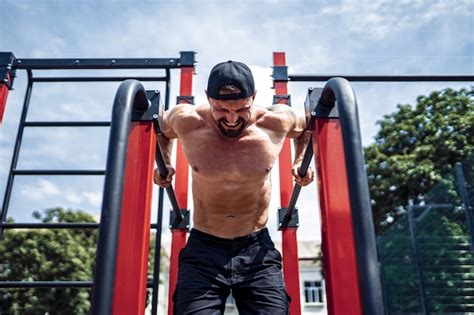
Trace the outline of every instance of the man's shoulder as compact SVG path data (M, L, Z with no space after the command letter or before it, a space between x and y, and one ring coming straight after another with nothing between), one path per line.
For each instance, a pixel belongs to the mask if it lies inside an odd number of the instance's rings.
M179 134L196 128L200 126L204 121L205 110L204 106L197 106L189 104L177 104L169 111L167 119L173 129Z
M294 123L296 117L292 109L287 105L276 104L266 107L260 107L258 113L258 124L263 127L271 129L275 131L288 131L290 126Z

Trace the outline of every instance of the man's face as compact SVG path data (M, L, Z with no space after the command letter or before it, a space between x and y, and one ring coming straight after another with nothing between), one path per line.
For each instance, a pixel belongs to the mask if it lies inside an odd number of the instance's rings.
M239 136L245 128L250 120L255 95L244 99L232 100L217 100L212 98L208 98L211 109L211 114L218 128L223 136L231 138L235 138Z

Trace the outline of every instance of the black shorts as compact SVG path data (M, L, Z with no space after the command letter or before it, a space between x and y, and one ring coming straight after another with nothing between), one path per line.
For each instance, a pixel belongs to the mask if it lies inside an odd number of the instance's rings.
M281 255L275 248L266 228L246 236L233 239L224 239L193 229L190 234L187 244L180 253L178 279L174 299L174 314L224 314L226 300L231 291L240 315L251 314L267 314L271 315L288 314L289 304L290 299L286 292L281 270Z

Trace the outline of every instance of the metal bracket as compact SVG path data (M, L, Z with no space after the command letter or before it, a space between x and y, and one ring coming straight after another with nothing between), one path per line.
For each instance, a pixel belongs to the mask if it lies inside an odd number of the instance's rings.
M278 223L279 228L277 229L282 230L280 229L290 227L294 228L298 228L299 224L298 209L295 207L292 213L292 215L289 221L287 222L283 222L285 221L284 219L289 209L285 208L278 208L278 217L279 221Z
M16 76L16 70L13 66L15 62L16 59L12 52L0 52L0 84L3 83L7 86L9 90L13 90L13 83L14 79Z
M177 100L176 104L186 103L189 104L194 105L194 96L177 96ZM185 102L182 102L183 101Z
M287 81L289 80L288 75L288 67L286 66L273 66L273 72L272 76L274 81Z
M196 52L192 51L183 51L181 52L180 53L180 57L179 64L181 67L186 66L194 66L195 62L195 56Z
M308 93L305 102L305 113L308 122L311 116L315 116L315 118L340 118L338 111L337 104L333 108L329 110L323 107L319 102L323 90L322 88L308 87Z
M173 210L170 210L170 223L169 228L172 229L185 229L189 232L190 224L190 210L188 209L180 209L181 214L182 214L183 219L181 222L177 222L175 214Z
M149 101L150 105L147 110L143 113L141 113L135 110L132 111L132 121L136 122L139 121L153 121L156 117L156 116L159 112L159 108L161 103L160 96L160 91L156 90L149 90L151 91L146 91L147 97Z
M282 100L286 100L283 103L289 106L291 106L291 95L287 94L283 94L281 95L273 95L273 104L283 104L279 102Z

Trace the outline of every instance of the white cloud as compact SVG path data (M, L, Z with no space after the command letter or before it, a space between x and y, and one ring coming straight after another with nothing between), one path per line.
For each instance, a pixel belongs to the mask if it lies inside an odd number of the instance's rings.
M43 201L41 200L46 200L51 197L58 196L62 193L59 187L58 187L52 182L48 180L44 179L38 179L35 185L26 185L22 187L21 192L22 195L29 199L38 200Z
M102 203L102 193L96 192L82 192L82 194L81 194L91 206L96 207L100 207Z

